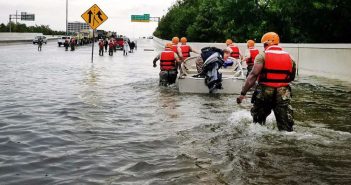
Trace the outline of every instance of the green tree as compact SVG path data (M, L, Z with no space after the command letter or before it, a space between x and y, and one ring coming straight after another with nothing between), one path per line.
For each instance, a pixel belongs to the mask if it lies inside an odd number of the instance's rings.
M351 43L351 38L347 36L351 31L351 11L351 1L337 0L219 0L215 1L211 0L178 0L169 10L167 14L162 18L154 34L164 39L169 39L175 36L186 36L190 41L213 42L224 42L225 39L230 38L237 42L244 42L249 39L253 39L259 41L262 35L269 31L275 31L280 35L282 42L288 42L297 43L301 42L320 43L329 43L336 42Z

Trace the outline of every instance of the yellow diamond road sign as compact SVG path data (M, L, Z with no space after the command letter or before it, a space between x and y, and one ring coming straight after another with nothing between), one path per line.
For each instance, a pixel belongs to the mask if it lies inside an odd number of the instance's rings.
M81 16L92 29L96 29L99 26L105 21L108 19L108 18L104 12L95 4L93 6L84 13Z

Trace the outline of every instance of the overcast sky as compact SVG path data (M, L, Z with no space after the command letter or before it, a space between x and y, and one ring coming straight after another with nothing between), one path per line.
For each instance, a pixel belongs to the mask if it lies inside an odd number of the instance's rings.
M120 34L126 35L132 37L146 36L151 35L157 26L157 23L130 23L130 15L135 14L141 15L148 12L153 17L160 17L166 13L168 9L176 0L68 0L69 8L68 19L70 22L75 21L85 21L80 17L84 12L94 4L97 4L104 12L108 16L108 20L97 29L111 30L109 31L116 31ZM8 24L9 18L9 14L15 14L17 9L20 15L20 12L35 13L35 21L20 21L21 23L25 23L28 25L48 25L55 30L65 30L65 23L66 19L65 14L66 0L0 0L0 5L1 9L0 14L0 22Z

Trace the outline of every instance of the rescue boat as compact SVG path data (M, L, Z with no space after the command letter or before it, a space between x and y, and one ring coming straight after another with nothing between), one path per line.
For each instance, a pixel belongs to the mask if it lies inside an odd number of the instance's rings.
M185 68L184 72L185 76L179 78L177 83L178 87L180 93L190 93L209 94L209 88L205 84L205 78L197 77L198 71L196 67L196 61L198 57L194 56L195 57L190 57L186 59L182 65L184 65L183 69ZM242 86L245 81L244 70L242 66L240 61L230 57L234 62L233 66L229 66L225 68L222 67L219 71L222 75L222 89L218 89L212 93L233 94L240 94Z

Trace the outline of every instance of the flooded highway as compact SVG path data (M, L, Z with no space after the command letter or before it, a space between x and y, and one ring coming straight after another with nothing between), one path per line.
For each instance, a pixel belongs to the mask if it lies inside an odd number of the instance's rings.
M322 184L351 184L351 83L315 77L301 77L292 85L293 93L293 106L295 113L295 131L290 133L279 132L276 127L274 116L270 115L266 126L252 124L249 99L241 105L235 103L236 95L217 95L179 94L176 87L162 88L158 86L158 68L152 68L152 60L161 48L151 39L140 39L138 43L138 50L124 57L120 50L111 57L106 52L104 57L99 57L96 44L94 64L90 62L91 46L78 47L76 51L65 51L54 42L43 45L42 52L38 52L34 44L13 44L8 46L0 45L0 185L34 184L93 184L136 185L142 184L159 185L196 184L200 185L229 184L241 185L254 184Z

